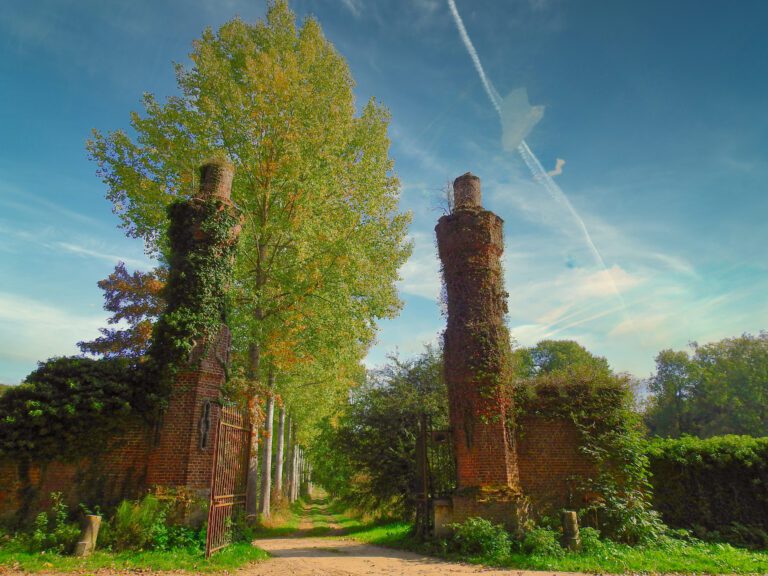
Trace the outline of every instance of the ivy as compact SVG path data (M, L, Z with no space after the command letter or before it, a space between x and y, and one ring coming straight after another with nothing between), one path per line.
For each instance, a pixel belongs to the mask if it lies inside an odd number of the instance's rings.
M173 203L169 208L170 271L165 293L167 304L166 313L158 320L147 359L107 358L99 360L75 357L54 359L40 365L23 383L0 396L0 455L41 460L74 459L108 447L113 438L120 434L127 422L138 417L152 422L167 405L175 373L182 367L189 367L205 356L206 348L216 337L225 319L226 289L230 282L235 245L233 230L239 223L233 209L219 199L195 199ZM201 353L191 357L196 345Z
M226 291L231 282L236 243L233 231L239 222L234 210L220 199L194 199L187 201L177 201L169 206L168 215L171 223L168 234L171 250L169 275L165 290L167 305L166 312L156 324L149 356L158 381L168 394L173 376L179 368L193 363L192 352L196 345L202 346L201 354L196 355L197 361L205 356L207 348L217 335L226 319Z
M573 422L580 436L580 450L594 462L596 469L594 477L583 480L582 493L596 495L579 511L584 524L597 525L603 534L618 541L636 543L655 540L665 532L665 527L652 507L652 490L648 460L638 414L630 409L631 395L628 377L615 375L589 366L576 366L563 370L544 374L518 382L515 391L515 409L518 415L527 414L553 419L564 418Z
M148 386L143 370L130 359L121 358L98 360L74 357L54 358L40 365L21 385L13 387L0 397L0 455L40 460L65 459L83 456L106 446L106 439L122 430L123 425L133 416L151 409L158 399Z

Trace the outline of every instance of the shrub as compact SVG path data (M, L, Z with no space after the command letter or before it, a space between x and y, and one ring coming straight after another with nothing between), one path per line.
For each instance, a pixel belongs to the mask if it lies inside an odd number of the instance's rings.
M768 447L768 439L729 435L704 439L689 437L677 439L654 439L646 449L651 465L654 489L653 503L670 526L692 530L697 537L707 540L725 540L737 545L756 547L765 546L768 539Z
M494 525L486 519L478 518L469 518L462 523L449 525L454 534L449 545L452 550L465 556L474 557L481 557L485 559L501 559L509 555L511 551L511 543L509 535L501 525Z
M205 540L206 536L205 527L197 531L191 528L185 526L175 525L170 526L163 524L155 526L151 546L154 550L167 551L178 549L183 549L193 551L202 551L205 547Z
M61 493L51 493L52 505L50 512L41 512L35 519L33 532L27 540L27 547L34 552L53 552L61 554L70 552L75 548L81 529L75 523L69 522L69 513L67 505L63 501Z
M586 553L591 554L597 552L603 548L603 543L600 539L600 531L591 527L580 528L581 550Z
M562 557L565 553L564 549L559 545L559 534L553 530L545 528L536 528L527 532L524 537L522 544L522 548L524 552L531 555L540 556Z
M138 502L128 501L123 501L118 507L107 531L108 535L104 542L109 544L116 550L142 550L152 548L156 540L168 542L169 538L165 524L166 507L155 496L148 495Z

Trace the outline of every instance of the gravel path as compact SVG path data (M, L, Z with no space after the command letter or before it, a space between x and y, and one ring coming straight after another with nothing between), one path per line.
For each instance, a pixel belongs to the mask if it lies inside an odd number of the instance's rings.
M242 570L239 574L250 576L348 576L357 575L374 576L378 575L437 576L447 575L458 576L481 574L485 576L527 576L574 575L574 573L537 572L514 570L498 570L469 565L444 562L414 553L375 546L347 540L308 537L257 540L256 545L272 554L274 558Z

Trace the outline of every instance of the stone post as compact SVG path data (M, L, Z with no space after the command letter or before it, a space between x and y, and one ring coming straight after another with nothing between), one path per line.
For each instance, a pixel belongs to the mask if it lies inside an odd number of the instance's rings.
M88 556L95 550L101 521L101 516L93 515L86 515L85 519L85 523L78 542L77 542L74 555L80 557Z
M457 465L458 499L454 498L454 520L461 521L466 516L482 516L514 526L514 504L519 493L516 455L508 427L511 410L510 379L511 346L505 319L507 308L500 260L503 250L502 219L482 206L480 179L468 172L454 181L454 211L442 217L435 228L447 297L447 327L444 333L444 370L449 396L449 413Z
M563 531L562 542L562 546L570 550L576 550L580 549L581 545L577 513L574 511L563 511L561 517Z

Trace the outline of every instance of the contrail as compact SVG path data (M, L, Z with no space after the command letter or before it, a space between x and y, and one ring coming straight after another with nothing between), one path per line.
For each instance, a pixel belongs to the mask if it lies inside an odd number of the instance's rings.
M559 186L544 169L539 160L523 139L517 148L518 152L531 172L535 180L539 180L554 200L565 206L578 225L590 250L598 264L606 272L616 294L626 312L626 307L622 296L599 251L593 241L586 225L568 198ZM502 119L501 105L503 100L486 74L476 50L467 32L454 0L446 0L451 12L461 38L479 76L486 93L494 108Z
M464 25L463 21L459 13L454 0L447 0L455 22L463 42L473 62L475 68L479 75L485 90L492 104L501 117L501 103L502 99L491 82L486 75L476 50L473 45Z

